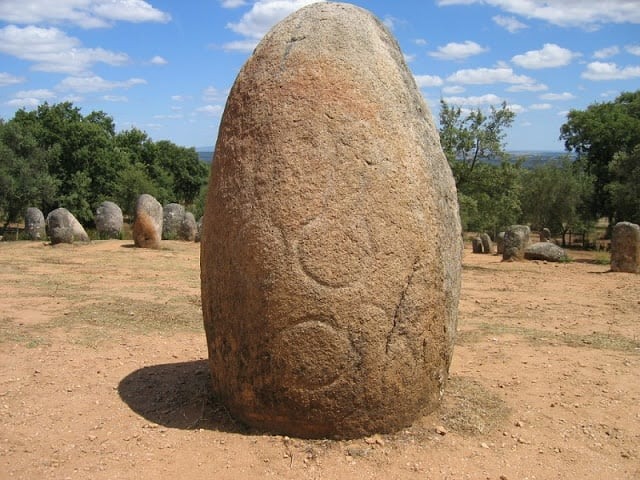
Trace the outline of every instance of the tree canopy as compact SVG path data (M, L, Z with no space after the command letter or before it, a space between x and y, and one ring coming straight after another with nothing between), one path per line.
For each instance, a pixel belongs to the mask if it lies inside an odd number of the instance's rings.
M83 223L91 225L96 207L105 200L115 201L126 213L131 213L137 196L143 193L153 194L161 203L176 202L200 211L202 207L194 204L202 199L201 190L206 188L208 165L200 160L195 149L182 147L165 140L153 142L146 133L135 128L116 133L113 118L101 111L94 111L84 116L71 102L50 105L46 103L32 111L18 110L12 119L0 122L0 218L5 224L19 220L28 206L39 207L45 214L56 207L66 207Z
M579 163L585 172L593 177L593 192L589 200L589 211L593 217L607 216L612 224L618 221L636 219L640 216L637 199L627 197L637 191L639 163L640 159L637 149L640 144L640 91L621 93L613 102L596 103L589 105L586 110L571 110L567 117L567 122L562 125L560 137L564 141L566 150L577 152Z

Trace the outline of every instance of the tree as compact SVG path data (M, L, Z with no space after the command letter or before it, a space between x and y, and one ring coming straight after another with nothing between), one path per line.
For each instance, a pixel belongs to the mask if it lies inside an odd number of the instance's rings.
M5 123L0 120L0 188L0 221L17 221L26 206L35 206L46 212L60 206L68 208L83 224L91 226L95 209L105 200L116 201L126 213L131 213L136 198L143 193L150 193L162 203L177 202L190 206L197 200L207 180L208 166L199 159L195 149L180 147L168 141L153 142L144 131L136 129L116 133L113 119L102 111L94 111L85 116L69 102L51 105L45 103L33 111L18 110L13 118Z
M520 215L520 178L521 162L509 162L504 151L504 143L505 131L513 122L515 115L503 101L499 108L491 107L488 117L479 108L464 115L460 107L450 105L442 98L440 113L440 138L442 147L452 169L456 183L462 224L464 230L489 231L495 233L507 225L515 223Z
M490 107L490 113L487 117L479 108L464 115L460 106L450 106L445 100L440 99L440 139L443 150L452 168L457 187L461 188L466 182L470 181L474 171L479 162L490 160L500 160L504 158L504 145L505 129L511 126L516 114L508 108L506 102L501 103L500 108Z
M561 234L565 245L565 235L571 230L584 230L589 225L589 216L585 207L587 201L592 190L592 179L580 169L578 165L572 162L569 158L565 157L523 172L521 202L523 213L523 219L537 229L549 228L554 235Z
M567 122L562 125L560 138L565 141L565 149L578 153L578 161L586 173L593 177L593 193L590 200L589 210L593 218L604 216L608 217L611 225L618 220L623 220L622 215L626 207L614 204L613 191L621 191L619 186L612 188L608 186L614 181L621 185L629 182L622 178L615 179L616 167L611 165L617 155L625 155L629 158L633 158L633 151L640 142L640 90L633 93L627 92L620 95L612 102L590 104L585 111L571 110L567 117ZM617 201L622 200L616 195Z
M632 152L628 153L620 152L615 155L609 166L610 169L611 181L605 188L606 192L610 195L612 205L615 210L615 218L640 224L640 145L636 145Z
M28 132L21 131L17 126L0 122L0 219L3 224L3 231L7 228L8 224L17 221L23 216L26 209L31 206L41 206L46 203L48 199L55 197L58 186L58 182L47 172L47 152L37 147L35 140ZM19 152L14 152L10 145L20 144Z

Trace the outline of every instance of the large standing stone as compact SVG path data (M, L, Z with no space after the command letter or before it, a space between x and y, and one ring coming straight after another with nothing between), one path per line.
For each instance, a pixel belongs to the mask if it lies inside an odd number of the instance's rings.
M182 223L183 223L186 211L184 206L176 203L169 203L163 207L163 215L162 238L164 240L176 240L180 238L180 231Z
M275 432L306 437L350 437L402 428L439 403L448 374L456 328L462 246L455 187L432 117L394 39L378 20L360 8L345 4L321 2L307 6L281 22L265 36L239 74L229 96L220 127L206 204L201 247L202 302L214 391L234 416L249 424Z
M96 227L98 234L101 239L120 239L123 225L123 216L122 211L118 205L109 201L105 201L98 206L95 217Z
M135 208L135 216L132 231L135 246L142 248L160 248L161 238L162 238L163 212L162 205L152 196L148 194L143 194L138 197Z
M48 213L46 220L46 226L47 232L52 244L67 243L72 243L75 241L87 242L90 240L85 230L76 218L65 208L58 208Z
M526 248L530 242L530 227L523 225L513 225L506 230L503 242L503 261L516 261L524 259L524 253Z
M31 240L44 240L46 237L46 222L43 214L41 210L35 207L30 207L26 209L25 218L25 235Z
M640 226L629 222L619 222L613 228L611 244L611 270L621 272L640 273Z
M525 248L524 258L528 260L540 260L552 262L558 262L567 261L569 258L564 249L550 242L546 241L532 244Z

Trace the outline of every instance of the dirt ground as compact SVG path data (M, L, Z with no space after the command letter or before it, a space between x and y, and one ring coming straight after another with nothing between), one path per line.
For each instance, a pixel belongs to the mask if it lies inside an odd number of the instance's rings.
M475 255L465 250L458 339L442 408L398 433L348 441L304 440L255 432L236 423L213 397L209 386L205 339L201 324L198 244L165 241L161 250L138 250L126 241L97 241L87 244L52 246L39 242L0 242L0 479L244 479L263 478L298 479L640 479L640 275L611 273L599 253L571 251L574 262L558 264L540 262L502 263L496 255Z

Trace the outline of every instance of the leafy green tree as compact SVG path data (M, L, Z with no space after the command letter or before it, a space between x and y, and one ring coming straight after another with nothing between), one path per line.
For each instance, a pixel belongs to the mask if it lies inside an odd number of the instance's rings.
M479 162L491 160L500 160L505 158L504 147L505 130L511 126L516 114L508 108L504 101L499 108L491 106L489 116L485 115L479 108L470 112L465 115L461 107L449 105L445 100L440 99L440 139L443 150L452 168L458 189L463 187L466 182L473 181L472 175Z
M491 106L489 115L485 115L480 109L465 114L460 107L450 105L442 98L440 113L440 135L441 145L451 167L456 182L462 224L464 230L487 231L495 234L507 225L515 223L520 215L520 178L521 162L511 163L504 151L505 130L513 123L515 115L503 102L499 108Z
M136 129L116 133L113 119L104 112L94 111L85 116L70 102L51 105L45 103L33 111L19 110L9 122L0 122L0 172L2 176L0 207L3 219L17 220L24 206L38 206L45 213L59 206L67 207L84 225L92 225L95 208L104 200L116 201L126 213L132 213L135 200L141 193L148 193L156 197L161 203L178 202L188 207L198 200L208 176L208 166L199 159L195 149L180 147L168 141L153 142L144 131ZM42 195L28 192L42 192Z
M564 141L566 150L577 152L579 163L587 174L593 177L593 193L588 207L593 218L604 216L608 217L611 224L623 219L622 214L627 207L615 205L613 193L623 191L620 186L627 181L619 177L615 178L617 167L611 165L617 155L625 155L630 159L634 158L633 152L636 146L640 144L640 89L639 91L622 93L613 102L595 103L588 106L586 110L570 110L566 123L562 125L560 138ZM614 180L619 185L616 187L608 187ZM615 201L622 200L618 194Z
M55 197L58 186L58 182L47 172L47 152L37 147L34 138L12 125L8 125L0 122L0 219L3 223L3 231L7 228L8 224L19 220L23 216L26 209L31 206L43 206L50 198ZM19 154L12 150L9 145L20 143Z
M564 246L567 233L572 230L577 231L588 229L590 223L586 203L592 191L592 179L580 169L578 165L566 157L536 167L530 170L523 171L521 204L523 212L523 219L535 229L549 228L554 235L562 235Z
M610 196L612 205L615 209L615 218L640 224L640 145L637 145L630 153L620 152L615 155L609 166L610 170L611 180L605 188L607 192Z

